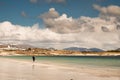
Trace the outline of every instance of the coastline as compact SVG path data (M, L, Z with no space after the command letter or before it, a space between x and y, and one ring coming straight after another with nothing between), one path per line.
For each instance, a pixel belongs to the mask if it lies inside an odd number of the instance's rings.
M51 64L35 62L35 63L28 61L12 59L6 58L1 58L0 56L0 64L1 62L0 67L1 65L0 69L1 73L0 74L1 80L34 80L32 79L37 80L72 80L70 79L75 80L119 80L120 78L120 70L108 68L99 68L84 66L82 66L78 68L69 66L65 66L59 65L52 63ZM59 77L60 76L62 77Z
M66 53L68 54L64 53L56 53L58 52L54 53L50 52L48 55L46 51L46 55L44 52L44 54L40 53L33 53L29 52L21 53L23 52L19 53L15 51L1 51L0 54L0 56L33 56L31 55L40 56L120 56L120 52L79 52L72 54L70 54Z
M17 49L13 50L15 49L11 49L7 48L9 49L0 49L0 56L24 56L25 55L30 56L34 56L32 55L37 56L120 56L120 51L114 51L116 50L110 51L103 51L99 52L95 51L79 51L65 50L50 49L39 48L35 48L21 49Z

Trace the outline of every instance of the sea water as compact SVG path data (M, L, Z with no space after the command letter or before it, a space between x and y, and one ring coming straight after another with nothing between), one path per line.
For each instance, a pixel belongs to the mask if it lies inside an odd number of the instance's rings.
M120 69L120 56L36 56L35 59L36 57L36 62L38 63L53 64L51 63L62 65L73 66L77 67L82 66L99 67L114 68ZM5 58L10 58L19 60L32 61L32 56L8 56Z

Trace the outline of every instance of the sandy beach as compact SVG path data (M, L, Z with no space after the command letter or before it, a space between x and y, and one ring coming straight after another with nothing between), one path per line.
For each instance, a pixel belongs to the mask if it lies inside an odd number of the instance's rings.
M82 67L77 68L69 66L65 66L59 65L53 63L49 64L45 63L40 62L42 63L35 62L35 63L28 61L18 60L14 59L0 58L0 80L120 80L120 71L119 69L103 68L92 68L85 66L87 67L80 66Z

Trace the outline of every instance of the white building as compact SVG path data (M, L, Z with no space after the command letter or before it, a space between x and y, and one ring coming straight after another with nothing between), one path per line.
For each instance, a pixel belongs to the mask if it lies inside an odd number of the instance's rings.
M8 47L0 48L0 50L25 50L25 49L13 47L10 45L6 46Z

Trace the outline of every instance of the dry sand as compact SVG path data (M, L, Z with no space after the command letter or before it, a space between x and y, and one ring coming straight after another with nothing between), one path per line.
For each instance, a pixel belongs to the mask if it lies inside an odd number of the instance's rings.
M23 61L12 59L0 58L0 80L120 80L120 70L118 69L102 68L104 69L100 68L96 68L84 67L82 66L78 68L73 67L69 66L67 66L57 65L53 63L49 64L40 63L36 62L34 64L31 60L31 62L27 61Z

